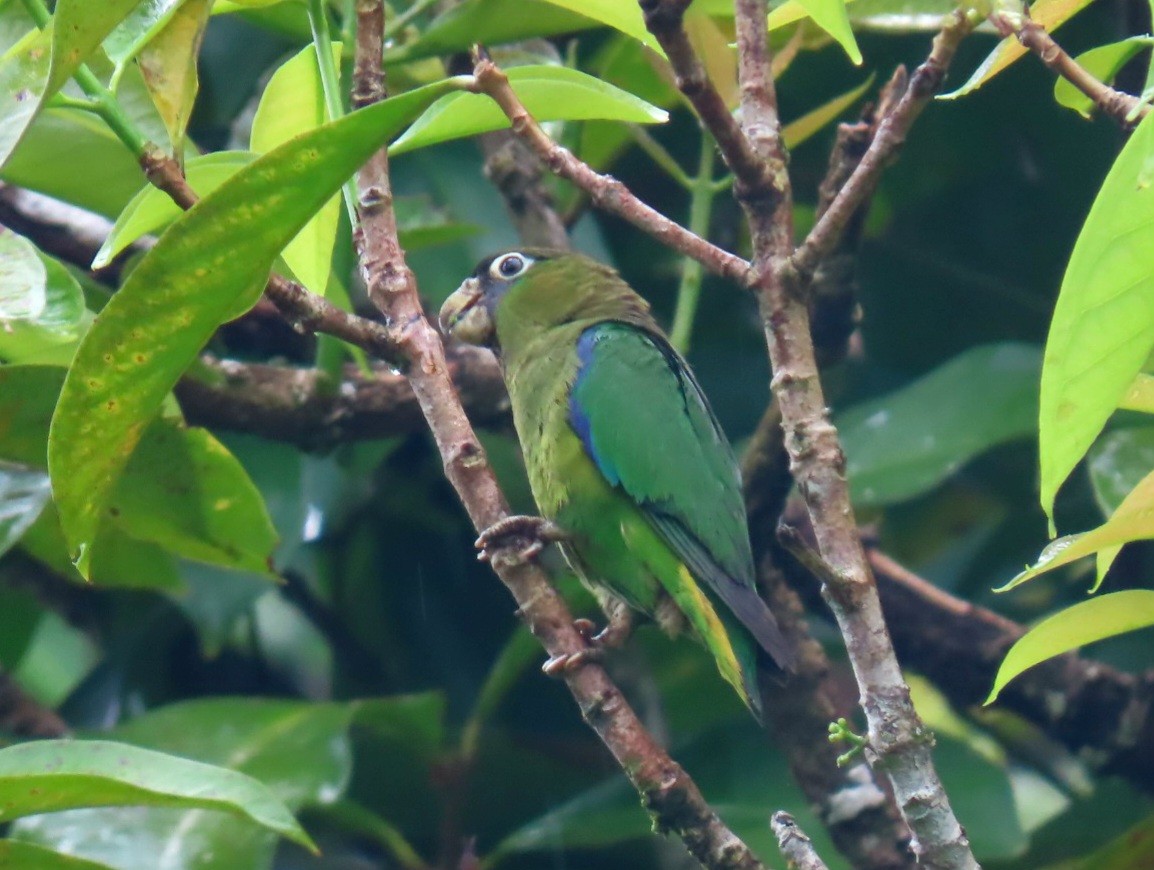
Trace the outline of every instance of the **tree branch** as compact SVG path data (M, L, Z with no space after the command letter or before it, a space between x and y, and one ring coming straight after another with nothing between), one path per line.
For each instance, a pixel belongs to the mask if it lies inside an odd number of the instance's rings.
M484 170L486 176L502 196L511 219L522 241L528 245L565 249L570 247L569 237L564 223L555 208L551 197L541 182L543 168L540 161L532 151L509 130L501 130L483 134L479 137L481 150L485 157Z
M827 866L817 854L809 837L797 826L796 822L790 814L780 811L773 814L771 827L778 842L779 848L791 867L797 870L827 870Z
M509 515L507 505L450 381L440 338L422 312L414 276L406 264L397 237L386 149L381 149L362 168L357 175L359 223L356 233L362 269L370 297L382 310L391 325L395 342L410 363L407 373L445 463L445 471L478 531ZM677 833L694 856L709 868L761 868L760 862L707 805L693 781L652 739L600 665L588 664L565 675L565 681L576 698L584 716L617 759L657 819L658 828ZM515 598L522 616L551 656L574 653L586 647L565 604L538 567L498 551L490 562ZM383 7L381 0L364 0L356 5L358 24L353 96L358 107L383 97L382 57ZM478 64L479 81L505 80L486 60Z
M402 359L389 331L376 322L342 310L322 297L311 293L299 284L277 274L271 274L265 288L265 297L272 301L298 333L318 332L328 334L360 347L380 359L401 365ZM188 184L178 164L159 149L152 147L145 152L139 163L150 183L169 195L176 204L185 209L191 208L198 200L198 196Z
M949 14L946 24L935 38L929 56L916 70L907 89L895 106L882 119L868 149L825 213L818 221L790 259L788 266L796 271L802 281L807 281L819 263L826 259L837 246L851 218L874 191L883 170L901 147L912 124L939 88L960 42L972 29L972 24L961 11Z
M1090 99L1101 112L1115 120L1123 129L1130 129L1150 112L1151 106L1136 97L1116 89L1100 81L1060 47L1042 25L1030 19L1028 10L1023 3L1022 12L996 11L987 18L1003 37L1015 36L1022 45L1033 53L1057 76L1066 80Z
M642 202L619 181L611 176L600 174L548 137L524 106L511 87L504 72L485 56L479 56L474 68L473 91L486 94L495 101L509 119L514 132L553 173L571 182L588 193L593 204L628 221L669 247L698 261L709 271L730 279L742 286L749 286L749 262L704 240Z
M220 360L204 355L196 372L185 376L175 390L189 424L252 433L271 440L291 443L306 449L324 449L346 442L407 434L424 428L424 420L407 379L380 365L368 376L350 365L336 384L327 374L316 369ZM496 426L509 422L509 405L501 373L492 353L463 345L452 350L446 364L469 415L481 425Z
M858 536L844 472L845 460L826 406L811 338L808 307L801 291L814 267L832 250L846 223L875 183L868 151L851 178L865 179L851 198L843 189L817 226L826 221L826 245L810 244L815 257L804 277L791 260L791 224L788 182L780 182L781 201L770 203L738 194L748 217L753 241L753 269L773 372L773 393L780 406L791 470L808 509L821 557L830 570L823 591L837 619L859 687L869 729L868 757L874 769L883 770L890 780L899 809L914 835L911 845L917 858L934 867L976 868L965 832L957 821L932 763L931 738L915 712L889 639L876 588ZM769 87L769 54L765 30L766 0L737 0L743 117L776 125L776 113ZM784 162L778 136L759 132L760 154L768 163ZM885 121L870 148L886 155L886 142L900 141L905 127L891 123L888 134ZM939 36L930 60L938 64L937 46L951 44L948 36ZM757 180L738 178L752 190ZM909 93L921 93L916 83ZM916 112L903 114L910 122Z

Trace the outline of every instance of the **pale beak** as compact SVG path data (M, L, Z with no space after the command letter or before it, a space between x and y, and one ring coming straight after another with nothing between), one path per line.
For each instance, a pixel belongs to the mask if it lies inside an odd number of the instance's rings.
M486 308L482 303L483 294L478 279L472 277L465 280L455 292L447 298L439 313L439 319L443 332L467 343L479 345L491 344L494 331L492 320Z

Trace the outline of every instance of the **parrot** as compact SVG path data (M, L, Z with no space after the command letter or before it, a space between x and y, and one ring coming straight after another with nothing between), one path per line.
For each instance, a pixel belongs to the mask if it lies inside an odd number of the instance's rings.
M531 488L542 517L509 517L482 533L477 546L483 550L512 535L535 540L534 556L547 542L557 542L566 561L598 601L608 621L604 630L592 637L592 622L577 621L591 648L545 663L549 674L577 665L589 654L624 643L631 631L633 610L645 615L673 637L687 628L710 652L720 673L760 722L763 708L757 668L779 676L794 670L794 654L758 592L739 473L734 453L691 369L658 327L647 302L610 267L585 255L565 250L527 247L487 256L442 306L439 318L444 333L466 343L488 347L498 354Z

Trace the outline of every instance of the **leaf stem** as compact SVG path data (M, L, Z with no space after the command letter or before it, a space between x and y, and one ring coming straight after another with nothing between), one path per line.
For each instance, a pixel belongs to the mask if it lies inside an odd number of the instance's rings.
M92 72L86 64L80 64L71 76L92 102L88 105L76 105L100 116L114 133L138 159L144 155L150 143L122 109L115 96ZM24 6L39 29L45 29L51 21L51 16L43 0L23 0Z
M701 238L707 238L714 199L718 192L712 178L715 163L713 138L702 129L701 134L701 148L698 170L689 187L691 196L688 230ZM670 341L677 350L683 353L687 352L698 306L703 277L703 267L699 261L686 257L684 261L673 322L670 332Z
M627 128L635 141L650 158L682 187L688 190L693 190L694 182L680 166L675 159L651 134L640 125L636 124L629 124Z
M308 13L328 120L334 121L344 116L345 112L340 84L340 76L333 58L332 43L325 0L308 0ZM356 196L354 183L351 177L342 187L342 196L351 225L356 225Z

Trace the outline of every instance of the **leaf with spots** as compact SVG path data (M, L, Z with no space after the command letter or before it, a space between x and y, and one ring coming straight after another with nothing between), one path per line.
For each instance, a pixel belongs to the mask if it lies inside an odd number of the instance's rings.
M229 568L268 575L277 537L261 496L236 458L205 429L189 428L169 418L158 418L147 428L114 489L107 508L110 519L137 540L150 541L179 556Z
M61 521L74 560L83 575L89 572L93 542L120 474L168 392L222 322L235 316L239 307L257 302L275 257L366 158L441 95L461 87L463 79L450 79L395 97L299 136L245 167L173 224L99 315L79 347L61 393L49 439L49 468Z

